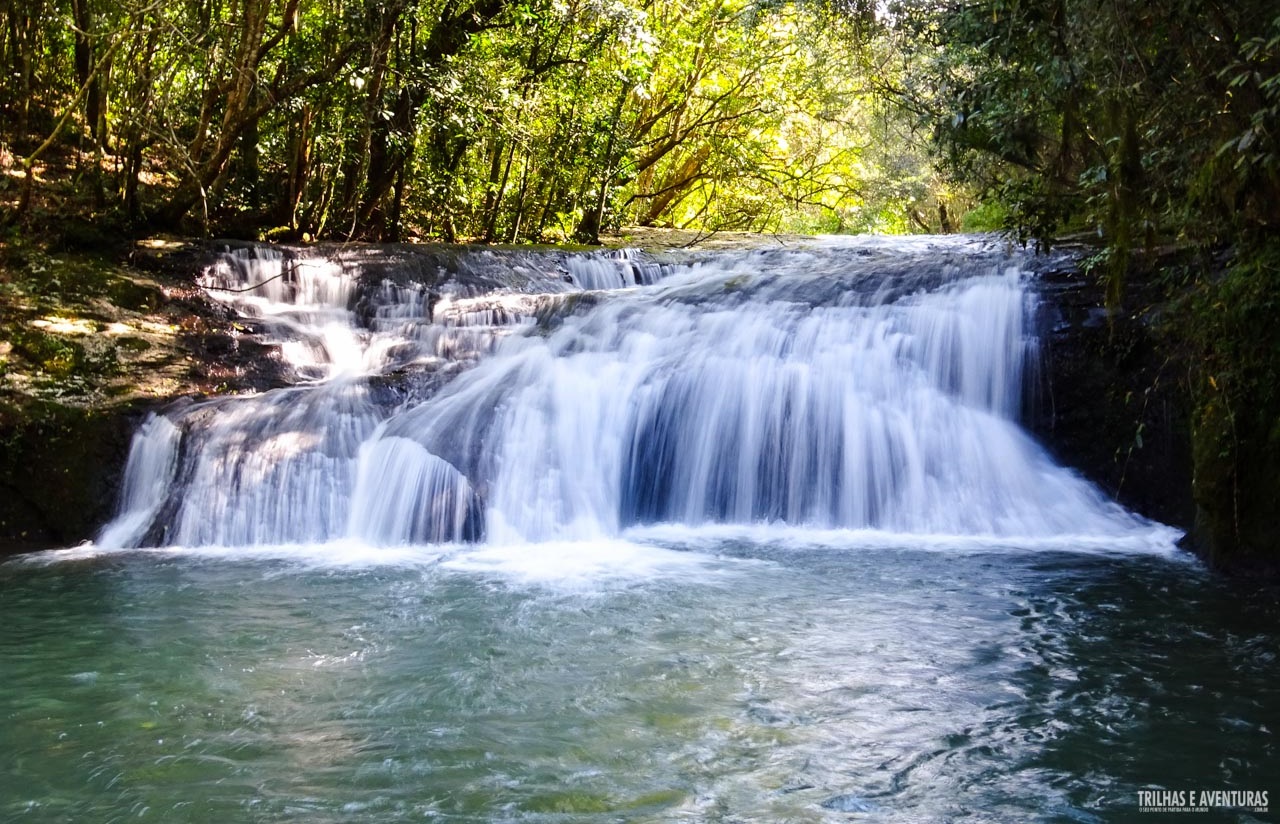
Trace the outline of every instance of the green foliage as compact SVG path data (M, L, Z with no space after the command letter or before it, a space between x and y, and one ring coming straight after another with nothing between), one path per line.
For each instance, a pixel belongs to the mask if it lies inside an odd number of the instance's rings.
M1130 251L1169 241L1210 245L1277 225L1280 190L1276 125L1280 92L1280 21L1270 4L1259 0L1210 5L1184 0L1158 6L1077 0L986 0L961 6L909 0L894 7L900 48L912 56L899 96L932 132L941 161L951 176L980 186L988 198L1006 206L1005 227L1026 238L1046 239L1065 229L1096 230L1117 253L1111 275L1117 289Z
M37 330L19 326L8 330L8 336L16 351L51 376L58 378L66 377L84 368L86 361L84 349L78 344L59 336L45 334Z
M1170 357L1183 357L1193 398L1195 486L1211 548L1217 556L1271 553L1280 529L1280 425L1280 334L1274 321L1280 302L1280 160L1280 15L1268 0L1227 3L1180 0L1160 4L1114 3L1097 0L979 0L959 5L939 0L903 0L891 8L892 51L903 55L901 73L890 77L886 90L930 133L937 158L947 179L978 188L984 206L965 220L966 229L999 226L1023 240L1049 241L1062 231L1087 231L1103 244L1084 266L1107 282L1109 302L1120 305L1137 257L1162 247L1183 248L1200 262L1160 277L1179 307L1164 328ZM1225 248L1234 262L1225 270L1217 261Z
M17 168L69 163L96 214L111 212L136 225L292 239L327 237L390 240L406 235L509 241L595 237L600 229L632 224L718 229L850 231L922 229L919 214L936 212L938 177L899 113L884 106L874 92L887 65L872 48L881 26L867 3L762 3L757 0L473 0L461 3L421 0L356 5L332 0L245 0L237 4L96 0L32 0L39 15L17 2L0 9L0 50L14 70L0 76L0 138L15 146ZM11 218L36 219L39 174L7 192ZM80 231L72 242L93 243L91 231Z
M996 232L1004 229L1009 223L1009 217L1008 210L1003 203L996 200L989 200L981 203L964 214L961 220L961 229L966 232Z
M1274 409L1280 407L1280 329L1274 321L1280 314L1280 242L1272 240L1258 249L1241 250L1233 266L1221 277L1199 283L1194 294L1192 309L1203 374L1210 395L1218 393L1233 397L1255 409ZM1268 420L1265 444L1280 447L1280 427L1275 420Z

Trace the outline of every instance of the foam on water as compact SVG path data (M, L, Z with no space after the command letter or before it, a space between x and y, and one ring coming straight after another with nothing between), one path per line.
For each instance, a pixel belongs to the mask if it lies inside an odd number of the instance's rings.
M1194 557L1176 548L1182 531L1162 525L1137 522L1128 533L1096 534L1082 533L1035 537L986 534L915 534L869 529L828 529L780 524L707 524L695 526L668 523L629 528L623 534L626 539L637 543L679 548L690 551L717 552L727 545L736 545L747 555L818 551L871 552L887 549L969 554L1032 551L1085 553L1157 555L1194 564Z
M267 565L264 574L279 575L302 574L315 569L375 570L380 569L414 570L560 594L589 595L666 581L679 581L682 585L718 583L729 579L737 571L762 562L741 558L727 559L712 553L693 552L646 541L616 540L581 542L548 542L537 545L534 552L528 544L462 544L454 543L377 546L358 540L344 539L312 544L284 544L171 546L125 550L105 548L91 543L74 548L25 554L13 562L41 566L73 562L91 563L127 552L190 562L204 560Z
M497 579L519 585L582 592L621 584L640 583L663 579L676 579L682 582L707 582L730 573L725 563L713 556L620 540L574 542L556 541L538 544L535 552L527 545L488 545L457 553L441 561L442 569Z

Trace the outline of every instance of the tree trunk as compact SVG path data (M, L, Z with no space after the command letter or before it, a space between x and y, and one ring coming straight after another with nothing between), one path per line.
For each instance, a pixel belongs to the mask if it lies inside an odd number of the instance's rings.
M704 143L684 161L676 172L664 179L664 185L660 186L652 197L649 206L640 222L641 226L652 226L674 202L678 201L685 189L699 177L702 166L710 155L711 148L710 144Z
M314 112L309 105L305 105L302 110L300 119L296 125L290 128L290 160L287 196L282 205L282 221L294 229L298 229L298 210L310 175L311 161L311 125Z
M509 242L516 243L519 237L523 222L529 181L531 170L531 160L526 156L524 160L524 165L521 177L521 181L516 200L516 204L510 232Z
M400 89L391 118L371 119L368 168L359 205L352 224L352 235L368 234L373 217L390 191L402 169L406 169L414 148L418 117L427 99L428 89L423 82ZM420 67L437 67L463 50L474 34L484 30L505 7L506 0L479 0L475 4L448 16L442 16L433 27L420 53L411 54L413 63ZM463 135L454 135L445 127L439 127L426 147L431 161L450 178L455 174L461 159L458 147L469 145L470 137ZM454 231L449 220L449 233Z
M490 154L490 165L482 211L484 228L483 239L486 243L491 242L496 238L497 213L501 195L499 191L499 183L502 178L502 160L505 153L505 142L499 138L495 142Z
M330 76L348 61L354 49L343 48L328 65L309 73L276 80L265 94L258 88L259 69L265 56L291 32L299 0L284 0L282 27L268 39L266 33L272 0L247 0L243 10L243 22L231 65L233 72L228 84L210 83L214 93L226 88L220 127L216 131L207 129L210 108L206 106L201 116L205 124L187 149L186 158L188 176L156 215L156 222L164 228L176 228L198 202L206 205L210 194L219 190L227 175L229 161L237 145L256 129L262 117L280 103L326 76ZM212 149L207 145L212 138Z
M383 242L398 242L402 237L402 217L403 203L406 185L408 161L398 170L394 186L391 206L382 238Z
M613 156L623 108L630 90L630 83L624 80L618 95L611 118L609 134L603 160L600 185L594 205L585 211L574 234L576 240L583 243L596 245L600 244L599 235L611 182L614 174L613 165Z
M126 156L125 177L122 199L126 214L132 220L138 219L141 215L141 210L138 198L138 188L143 159L144 147L140 139L131 144Z
M354 236L361 229L358 215L363 195L367 194L367 182L372 175L385 175L385 170L375 172L372 168L377 132L382 129L383 95L389 71L389 57L399 23L408 8L406 0L398 0L384 7L371 5L379 14L377 28L369 44L369 73L364 90L363 120L357 138L348 146L348 161L343 171L344 183L338 211L339 218L350 222L348 235Z
M18 13L17 8L19 4L15 2L11 7L10 19L14 48L14 74L18 81L16 115L16 133L19 140L25 141L29 135L31 106L35 57L32 31L32 13Z
M245 124L240 138L239 151L239 172L246 186L250 205L256 208L259 204L259 181L260 175L259 152L260 133L259 128L259 118L255 117L249 119ZM260 92L258 84L253 82L249 94L250 105L256 107L259 102Z

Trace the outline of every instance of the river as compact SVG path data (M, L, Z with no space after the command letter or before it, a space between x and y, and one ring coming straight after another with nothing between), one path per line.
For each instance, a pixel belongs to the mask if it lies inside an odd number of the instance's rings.
M1123 510L1045 453L1018 425L1037 355L1035 275L1026 259L983 241L858 239L785 250L666 257L477 252L447 266L237 249L210 266L205 283L279 346L293 384L260 395L180 405L144 424L135 440L118 517L93 545L21 557L1 565L0 816L17 821L1154 821L1139 791L1280 791L1274 731L1280 723L1280 613L1274 592L1216 580L1176 547L1177 531ZM1221 820L1268 820L1257 803L1209 813Z

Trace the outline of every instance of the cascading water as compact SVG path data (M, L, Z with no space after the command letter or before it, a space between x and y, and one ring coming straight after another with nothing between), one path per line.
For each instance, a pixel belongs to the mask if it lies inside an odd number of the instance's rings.
M1013 541L1069 535L1115 540L1157 528L1125 512L1050 458L1018 425L1025 371L1035 358L1034 297L1020 259L975 242L914 240L837 242L805 250L706 254L661 264L635 255L464 252L427 264L251 248L228 251L205 274L211 293L263 323L297 376L295 387L189 405L145 423L135 439L119 518L99 538L102 546L282 544L351 539L374 545L484 540L500 544L612 538L656 525L769 524L908 535L977 536Z

